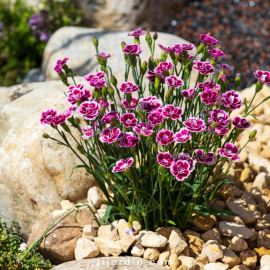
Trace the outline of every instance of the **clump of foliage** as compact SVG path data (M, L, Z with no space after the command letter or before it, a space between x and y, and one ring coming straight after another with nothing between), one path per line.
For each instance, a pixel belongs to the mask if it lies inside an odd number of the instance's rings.
M20 226L19 226L18 222L13 221L9 227L5 222L2 222L0 216L0 269L4 270L23 269L28 269L30 270L38 268L46 270L47 269L51 269L52 266L50 262L45 260L42 255L36 252L37 247L33 249L27 253L28 257L21 259L22 255L26 248L24 242L23 244L23 239Z
M0 5L0 86L8 86L20 83L29 70L32 68L40 66L44 49L47 42L51 34L61 27L73 25L76 26L82 24L81 15L82 17L82 11L77 9L73 1L71 0L61 1L45 0L41 3L43 7L41 11L35 14L34 8L26 5L26 3L22 0L17 0L13 1L9 0L1 0ZM39 27L46 28L46 32L42 36L36 33L40 33ZM33 25L34 18L35 20Z

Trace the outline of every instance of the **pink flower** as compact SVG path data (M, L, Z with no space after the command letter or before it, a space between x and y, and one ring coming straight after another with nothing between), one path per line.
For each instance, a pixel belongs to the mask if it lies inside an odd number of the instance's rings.
M199 83L197 87L202 90L203 90L203 91L208 89L213 90L220 90L220 85L213 83L209 81L204 83Z
M53 118L53 125L58 126L56 125L63 124L64 124L66 120L66 115L64 114L60 114L56 116Z
M55 65L54 68L54 69L59 75L62 71L62 67L59 65Z
M167 145L170 143L174 142L174 133L172 131L168 130L162 130L160 131L159 131L156 138L157 142L161 143L161 144L166 146Z
M84 81L85 80L90 82L93 81L97 79L103 79L105 77L105 73L101 71L99 72L98 72L95 74L90 74L84 77Z
M183 122L183 123L187 128L189 131L194 132L201 132L206 130L206 127L204 121L200 118L197 119L193 117L190 118L186 120L188 121Z
M52 109L41 113L41 116L40 121L42 125L48 124L49 125L51 124L54 118L57 114L57 111Z
M157 66L154 70L154 72L159 73L161 73L172 70L174 66L171 62L166 62L168 61L159 63L158 68Z
M217 68L222 69L220 70L225 71L232 72L231 68L226 64L217 64L217 66L216 64Z
M167 53L168 53L172 52L172 48L170 47L166 47L160 44L157 45L161 48L162 52Z
M105 128L100 135L99 140L104 143L108 143L110 144L116 141L120 133L120 129L119 129L116 127L115 127L112 129L108 127L109 128Z
M139 55L142 51L142 49L140 45L139 44L136 44L132 45L126 45L122 52L127 54L130 55Z
M184 143L188 141L189 140L191 140L191 133L188 129L184 128L181 128L179 132L175 133L175 141L179 143Z
M213 122L217 124L219 125L217 126L226 127L224 126L228 125L229 121L229 114L225 111L221 109L213 109L211 113L210 112L210 116Z
M164 75L162 73L151 71L149 69L148 73L147 77L146 75L147 79L148 79L153 83L155 83L155 78L158 77L160 78L160 81L163 85L165 82Z
M84 89L84 85L82 84L78 84L77 87L73 88L69 87L69 90L72 89L68 96L68 102L72 104L72 105L76 104L79 100L82 101L88 101L92 96L90 90L88 90Z
M224 52L218 49L211 49L213 50L208 50L208 52L211 56L212 55L213 60L215 61L220 57L225 57L225 56Z
M57 60L56 64L54 68L54 69L57 73L61 73L63 66L66 65L66 64L69 59L70 58L64 57L63 60Z
M174 120L179 119L180 119L180 118L183 113L183 112L181 108L175 107L172 105L166 105L166 106L162 108L162 115L166 118L170 118Z
M262 83L266 84L266 85L270 86L270 72L266 71L257 70L254 74L257 79Z
M63 115L64 114L66 118L67 119L71 117L73 112L78 108L75 107L71 107L65 111L64 111Z
M205 62L197 61L198 62L194 62L194 64L193 68L199 71L200 74L205 75L203 74L208 75L214 73L214 68L209 62Z
M178 156L178 160L184 160L188 162L190 166L189 169L191 173L195 168L195 162L190 156L188 153L180 153Z
M195 92L193 88L192 88L188 90L183 90L181 93L182 96L187 98L192 99L194 98Z
M94 55L94 56L98 57L96 56L103 58L105 60L106 60L114 55L112 54L113 55L109 54L108 55L104 52L99 52L98 54Z
M201 34L200 37L201 42L205 45L210 46L208 47L213 46L217 46L218 42L216 39L210 36L205 34Z
M105 80L97 79L95 80L90 81L90 85L96 88L97 89L99 89L106 86L106 82Z
M163 117L161 113L156 111L157 112L153 112L149 115L148 116L148 121L153 125L157 125L163 122Z
M117 112L116 111L112 111L106 114L102 117L101 121L106 124L111 124L113 119L118 120L119 118L119 116Z
M83 102L78 109L78 110L80 114L84 115L85 119L90 120L94 120L99 114L100 106L96 101L93 101L89 102Z
M171 75L167 77L166 78L165 80L169 86L170 87L178 88L179 87L183 85L183 81L176 76L175 75Z
M219 148L219 154L223 157L229 158L230 159L235 162L239 160L240 156L239 158L238 153L239 152L238 148L231 143L226 143L224 148Z
M226 78L226 75L224 74L223 73L220 77L223 82L225 82Z
M136 228L132 228L126 227L124 230L125 233L129 235L135 235L137 233L135 229Z
M103 98L101 97L98 102L99 103L101 107L107 108L112 104L114 103L110 101L105 101L107 102L103 101ZM95 99L94 99L95 101L97 100Z
M148 113L154 112L155 111L159 109L162 105L162 103L154 96L150 96L146 98L142 98L139 100L142 105L141 104L142 110L143 110L147 112Z
M134 136L132 132L125 132L121 131L119 135L117 140L120 147L135 147L136 145L139 141L139 139L135 136Z
M112 172L115 173L127 170L133 163L134 159L131 157L130 157L125 160L126 159L120 159L120 160L116 162L116 166L114 166Z
M209 89L208 89L204 91L203 91L201 95L202 102L206 104L206 105L215 104L217 103L219 96L218 92L217 91L213 91Z
M233 91L228 91L222 95L222 97L221 101L225 107L229 107L231 110L235 110L240 108L242 104L241 99L238 94Z
M139 36L147 34L146 33L146 31L140 29L136 29L138 30L134 30L132 33L128 33L127 36L133 36L137 39L139 39Z
M153 129L154 129L153 125L146 123L139 123L141 124L137 124L133 129L137 135L141 135L145 136L152 135L153 133Z
M82 131L86 134L82 135L83 140L84 139L88 139L93 136L94 136L94 130L92 126L87 126L83 128Z
M133 97L132 98L130 104L128 103L127 99L122 99L121 102L123 106L125 109L129 109L134 110L136 108L138 99Z
M226 134L227 133L229 129L227 128L225 128L221 126L217 126L214 130L214 134L219 135L217 136L222 136Z
M251 125L251 123L247 121L245 117L242 117L242 118L238 116L236 116L232 121L232 123L236 128L241 129L245 129L250 127Z
M135 114L131 113L126 113L122 115L121 114L120 120L126 128L133 127L135 127L138 121L139 120L135 118Z
M175 44L172 49L173 49L173 50L175 54L179 53L181 54L185 51L192 51L194 49L194 45L192 44Z
M131 94L138 91L139 89L139 87L131 82L126 82L122 83L119 90L123 93L130 94Z
M189 169L190 165L187 161L183 160L180 160L172 162L170 169L170 172L175 176L178 181L182 181L187 178L190 174L190 170Z
M164 152L166 153L159 153L157 156L157 160L160 165L167 168L170 168L171 165L174 160L174 157L168 152Z
M212 165L216 163L217 158L215 154L216 153L210 152L204 154L202 150L200 149L196 149L195 151L195 155L194 157L197 161L199 163L204 163L210 165Z

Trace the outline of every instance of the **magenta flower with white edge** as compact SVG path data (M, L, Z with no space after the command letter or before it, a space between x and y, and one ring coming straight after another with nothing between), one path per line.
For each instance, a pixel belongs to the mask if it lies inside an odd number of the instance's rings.
M157 160L160 165L167 168L171 168L170 167L172 163L173 161L174 163L174 158L169 152L165 152L163 153L159 153L157 156Z
M59 75L62 71L62 67L59 65L55 65L54 68L54 69Z
M69 109L65 110L63 114L64 114L67 120L69 118L72 117L72 114L75 110L76 112L77 107L73 106L75 107L70 107Z
M200 37L201 42L205 45L210 46L208 47L212 46L216 46L218 45L218 41L214 38L209 35L203 34L201 34Z
M133 97L132 98L130 104L128 103L127 99L122 99L121 102L124 108L128 110L128 109L133 110L136 108L138 99Z
M181 128L179 132L175 133L175 142L182 143L184 143L188 141L189 140L191 140L191 133L188 129L184 128Z
M237 116L232 120L232 123L236 128L241 129L246 129L250 127L251 125L251 123L247 121L245 117L241 117Z
M138 101L142 104L141 105L142 110L146 111L147 113L151 113L158 110L158 109L162 107L162 103L154 96L150 96L146 98L142 98Z
M216 104L218 100L219 96L218 92L217 91L209 90L211 89L206 89L206 90L202 92L201 97L203 103L207 105L214 104Z
M160 78L160 83L163 84L165 83L165 81L163 73L151 71L149 70L147 73L147 74L146 78L150 80L153 83L155 83L155 79L156 77Z
M170 62L166 62L168 61L164 62L159 63L159 64L154 70L154 72L159 73L161 73L169 71L173 69L174 67L174 65Z
M218 49L211 49L213 50L208 50L208 52L211 56L212 55L213 60L215 61L220 57L225 57L225 56L224 52Z
M188 162L190 166L189 169L191 173L195 168L195 164L197 162L193 160L188 153L180 153L178 156L178 160L184 160Z
M209 81L208 81L204 83L199 83L197 87L201 90L203 91L208 89L213 90L220 90L220 88L221 88L219 84L213 83Z
M105 128L102 132L101 134L100 132L99 140L104 143L108 143L110 144L116 141L117 140L120 133L120 129L116 127L115 127L112 129L108 127L109 128Z
M236 93L233 91L228 91L222 95L222 97L221 101L225 107L229 107L231 110L235 110L240 108L242 104L241 98L240 98L238 93Z
M117 141L120 147L135 147L138 142L139 144L139 139L135 136L134 136L132 132L127 132L121 131L118 137Z
M129 94L131 94L138 91L139 89L139 87L135 84L131 82L125 82L123 83L122 83L119 89L122 93Z
M226 79L226 75L224 74L223 73L220 77L220 78L224 83Z
M106 82L105 80L97 79L95 80L90 81L90 85L96 88L97 89L99 89L106 86Z
M230 129L226 128L225 128L221 126L217 126L214 130L214 134L219 135L217 136L222 136L226 134L227 134L228 130Z
M112 111L106 114L102 117L101 121L106 124L111 124L113 119L118 120L119 118L119 116L117 112L116 111Z
M219 152L220 156L231 159L231 160L235 162L239 160L240 156L239 158L238 151L239 153L238 147L235 146L231 143L226 143L224 147L225 148L219 148Z
M192 88L188 90L183 90L181 93L182 96L187 98L192 99L194 98L195 92L193 88Z
M160 44L157 45L161 48L162 52L167 53L168 53L172 52L172 48L170 47L166 47Z
M213 109L210 114L210 116L213 122L217 124L218 126L225 127L227 124L228 126L229 120L229 114L225 111L221 109Z
M192 51L194 49L194 45L192 44L175 44L172 49L173 49L173 50L175 54L180 53L180 54L184 52L185 51Z
M90 74L84 77L84 81L85 80L89 82L93 81L97 79L101 79L100 80L104 78L105 77L105 73L101 71L99 72L98 72L95 74Z
M54 118L57 115L57 111L52 109L41 113L41 116L40 121L42 125L46 125L44 124L50 125L52 122Z
M132 33L128 33L127 36L132 36L138 39L139 37L139 36L147 34L146 33L146 31L140 29L136 29L138 30L134 30Z
M137 135L139 135L148 136L153 134L154 129L153 125L146 123L139 123L141 124L137 124L133 129Z
M52 122L54 126L56 126L60 124L64 124L66 120L67 119L65 114L60 114L58 115L57 115L54 117Z
M191 173L189 169L190 168L190 164L187 161L183 160L180 160L172 162L170 169L170 172L175 176L178 181L182 181L187 178L190 174Z
M176 76L175 75L171 75L167 77L166 77L165 81L166 81L169 87L177 88L182 86L183 85L183 81Z
M166 105L166 106L162 108L162 115L166 118L171 118L173 120L180 119L180 118L183 113L182 109L177 107L175 107L172 105Z
M78 84L78 86L72 89L68 96L68 102L73 105L74 105L79 101L88 101L92 96L90 90L84 89L84 85L82 84ZM69 86L69 90L71 89Z
M153 112L149 115L148 116L148 121L153 125L158 125L163 122L164 119L162 113L161 113L157 111L154 112Z
M116 166L114 166L112 172L115 173L127 170L129 168L130 168L133 163L134 159L131 157L130 157L125 160L126 159L120 159L120 160L116 162Z
M266 71L257 70L254 74L257 79L262 83L267 85L270 86L270 72Z
M84 115L85 119L89 120L93 120L99 115L99 111L101 106L95 101L90 101L92 102L83 102L78 109L78 112L83 115Z
M161 144L166 146L167 145L170 143L174 142L174 133L172 131L168 130L162 130L158 132L156 139L157 142L161 143Z
M204 75L208 75L214 73L214 68L209 62L205 62L197 61L198 62L194 62L194 64L193 68L199 71L200 74Z
M201 132L206 130L206 127L204 121L200 118L197 119L197 118L192 117L188 119L184 122L183 123L187 128L189 131L194 132Z
M87 126L82 129L83 133L86 133L83 135L82 136L83 139L88 139L93 136L94 136L94 130L92 126Z
M114 103L111 101L104 101L102 97L101 97L98 102L99 103L101 107L107 108L112 104ZM96 101L95 98L94 100Z
M228 71L229 72L233 72L230 67L226 64L218 64L216 65L217 67L218 68L225 72Z
M111 57L113 56L113 54L111 55L112 54L107 54L104 52L99 52L99 53L95 55L93 55L97 57L98 56L104 59L105 60L106 60Z
M204 154L202 150L201 149L197 149L193 152L195 152L194 158L196 159L198 163L204 163L210 165L212 165L216 163L217 157L214 152L209 152Z
M130 55L139 55L142 51L142 49L140 45L139 44L136 44L132 45L126 45L122 52L127 54Z
M54 69L57 73L61 73L62 71L63 66L67 64L67 60L68 62L69 58L65 57L61 60L57 60L56 64L54 68Z
M135 114L133 113L126 113L122 115L121 114L120 120L126 128L133 127L135 127L138 121L139 120L135 118Z

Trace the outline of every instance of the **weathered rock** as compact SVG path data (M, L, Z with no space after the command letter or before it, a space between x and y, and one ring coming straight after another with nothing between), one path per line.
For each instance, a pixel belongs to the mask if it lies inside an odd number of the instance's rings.
M216 221L216 220L215 216L211 215L213 216L204 216L196 217L196 218L192 220L192 223L198 228L203 231L207 231L211 229L214 225Z
M102 238L96 238L98 237L94 238L94 242L96 243L99 248L101 253L103 253L106 257L110 255L115 256L116 256L120 255L123 251L121 246L115 242L111 240Z
M75 213L74 212L67 217L57 225L51 229L45 238L41 243L39 247L40 253L44 255L54 263L61 263L75 259L74 254L75 247L78 239L83 236L83 230L84 226L93 222L93 216L89 209L84 208L78 214L77 218L77 222L75 222L74 217ZM27 245L29 246L33 243L38 240L47 228L52 221L52 220L45 222L40 224L31 234L28 241Z
M114 241L120 240L117 229L111 224L109 225L103 225L99 227L98 234L98 238L102 238Z
M52 217L54 219L62 215L67 211L65 210L55 210L54 212L53 210Z
M169 264L171 269L174 270L175 270L179 267L180 263L179 259L178 258L177 254L173 253L169 256Z
M246 250L242 252L241 251L240 256L241 260L244 265L250 269L254 269L256 268L257 260L257 256L255 251L251 250Z
M185 256L179 256L178 258L180 262L180 264L184 265L188 267L188 270L195 270L196 264L196 260L194 258Z
M253 231L250 229L242 225L236 224L238 223L224 221L220 221L219 224L219 228L221 235L225 236L232 237L236 236L240 238L246 239L250 238L253 234Z
M157 260L159 257L160 253L158 249L156 248L147 248L144 253L143 257L146 259L151 260Z
M250 166L249 166L245 168L244 168L241 174L240 179L242 181L247 183L252 182L254 181L256 174L255 175L256 171Z
M262 190L267 187L269 186L270 182L270 178L267 173L263 172L260 172L256 177L253 183L253 187L257 187L261 190Z
M89 258L94 258L98 255L100 251L98 247L94 242L89 240L85 238L79 238L76 244L75 251L75 259L78 260Z
M104 202L102 190L101 192L100 188L95 186L96 187L93 187L88 190L88 194L87 196L88 202L90 206L94 206L94 208L99 208L102 203Z
M222 241L219 229L215 228L212 229L202 234L201 236L204 242L207 242L209 240L214 240L218 242L220 244L222 244Z
M82 168L73 171L73 175L70 177L72 168L76 165L81 164L80 160L67 147L61 146L51 140L47 140L42 137L44 132L50 134L51 136L61 140L57 132L49 126L44 126L40 124L40 112L53 108L59 112L64 112L69 106L63 93L68 88L59 81L52 81L52 82L24 84L6 88L1 88L0 93L0 161L0 214L4 221L10 222L13 220L19 220L25 236L29 235L34 224L40 223L52 216L53 209L61 209L60 201L68 199L73 202L77 202L86 197L86 193L89 188L96 184L95 179ZM70 139L71 145L75 148L76 144ZM74 135L79 139L79 135L74 131Z
M246 267L246 266L242 264L237 266L236 266L231 269L233 270L248 270L250 269Z
M122 225L129 223L125 220L123 219L119 219L121 220L117 220L113 222L112 221L112 225L117 229Z
M257 203L256 202L250 193L246 191L244 191L242 197L243 202L244 200L244 206L249 208L251 210L255 210L257 206Z
M168 242L167 238L166 238L161 235L160 234L148 231L141 231L138 236L137 239L137 241L145 247L153 247L157 248L164 247L167 243Z
M62 210L69 210L73 208L75 204L70 202L69 200L64 200L60 202L62 203L61 204Z
M212 240L208 240L210 241L207 241L202 250L202 254L203 253L207 256L210 263L215 262L223 257L223 251L220 244L216 241Z
M83 237L87 238L89 240L93 240L97 233L96 228L95 230L94 226L90 225L86 225L85 227L84 225L83 232Z
M191 252L193 252L197 257L200 253L201 254L202 249L204 245L205 244L203 240L202 240L198 237L190 235L189 245L190 251Z
M144 252L145 251L143 246L139 243L136 243L133 247L131 251L131 254L134 256L139 257L143 256Z
M235 252L240 252L246 250L248 247L248 245L246 241L236 236L234 237L233 237L230 243L228 248Z
M219 200L217 201L213 204L213 207L217 210L224 210L225 208L225 203L222 201Z
M229 267L230 266L219 263L210 263L208 265L207 263L204 267L204 270L227 270Z
M261 268L259 269L261 270L270 270L270 265L265 265Z
M262 256L266 255L270 255L270 249L266 249L265 247L261 247L259 248L255 248L254 250L256 253L258 257L259 260Z
M199 239L201 236L201 234L195 231L194 231L187 229L183 234L183 235L187 242L189 242L192 236L198 237Z
M265 265L270 265L270 255L263 255L260 260L260 265L261 267Z
M159 228L155 231L159 234L167 238L168 240L170 236L170 235L173 230L177 230L180 234L182 234L180 230L181 229L179 229L175 227L172 226L170 227L163 228Z
M221 215L217 217L219 218L218 219L222 221L225 221L234 222L241 225L245 225L244 221L238 216L237 216Z
M257 237L257 243L258 247L264 247L268 249L270 249L270 230L265 229L260 231L259 230Z
M265 229L270 229L270 214L265 214L261 219L260 216L257 220L257 221L254 227L257 231Z
M185 238L180 234L178 230L172 230L171 235L170 235L168 243L167 248L170 252L171 254L173 253L177 253L175 254L180 255L181 251L182 253L188 245L186 242Z
M170 254L170 252L169 251L165 251L161 253L160 254L158 260L157 264L158 262L158 266L159 265L165 266L167 264Z
M128 224L122 224L118 229L118 230L120 237L120 241L118 241L118 243L122 248L124 252L127 252L130 246L136 241L136 237L133 235L128 235L124 230L127 226L128 228Z
M221 260L224 264L229 265L229 268L233 268L234 266L239 265L241 261L240 258L231 250L226 248L224 249L223 250L223 258L222 256Z
M199 254L201 255L197 256L196 261L196 269L199 268L200 270L204 270L204 266L209 263L208 258L205 254Z

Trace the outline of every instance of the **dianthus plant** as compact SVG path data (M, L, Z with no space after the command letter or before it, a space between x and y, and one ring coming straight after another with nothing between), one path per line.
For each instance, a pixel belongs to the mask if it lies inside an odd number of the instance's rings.
M57 130L62 138L62 142L44 133L44 137L56 140L59 144L69 147L82 162L73 168L83 167L94 176L100 188L106 197L108 206L103 221L121 218L137 220L147 230L172 224L182 228L187 227L192 219L198 216L216 214L228 214L228 211L216 211L210 204L211 200L219 196L219 192L224 184L232 183L225 179L232 163L239 161L239 155L243 148L239 149L234 144L240 133L251 125L246 119L255 108L241 99L237 91L240 85L240 76L235 78L235 89L227 90L226 75L231 71L229 65L216 63L226 55L221 50L217 40L208 35L202 34L197 52L193 56L189 53L196 48L191 44L178 44L168 47L159 44L160 58L154 60L155 43L158 37L156 33L152 36L147 32L139 29L127 35L134 37L134 44L128 45L122 42L122 51L125 62L125 81L118 82L107 63L112 55L99 51L97 37L93 38L97 60L100 65L100 71L84 76L85 83L76 84L72 71L67 65L68 57L57 61L55 70L67 88L65 93L70 107L67 111L59 113L52 109L42 113L41 123L46 124ZM253 100L264 84L270 84L270 73L256 70L255 75L258 80ZM140 39L142 35L146 35L146 42L150 49L151 56L144 62L140 57L141 52ZM243 101L246 107L243 115L230 120L231 112L241 107ZM198 73L195 85L191 85L191 71ZM253 131L247 139L247 143L255 137L257 131ZM75 140L78 149L73 148L68 140ZM79 138L73 135L75 129L81 134ZM219 76L215 76L215 68L220 70ZM72 78L72 85L68 85L68 77Z

